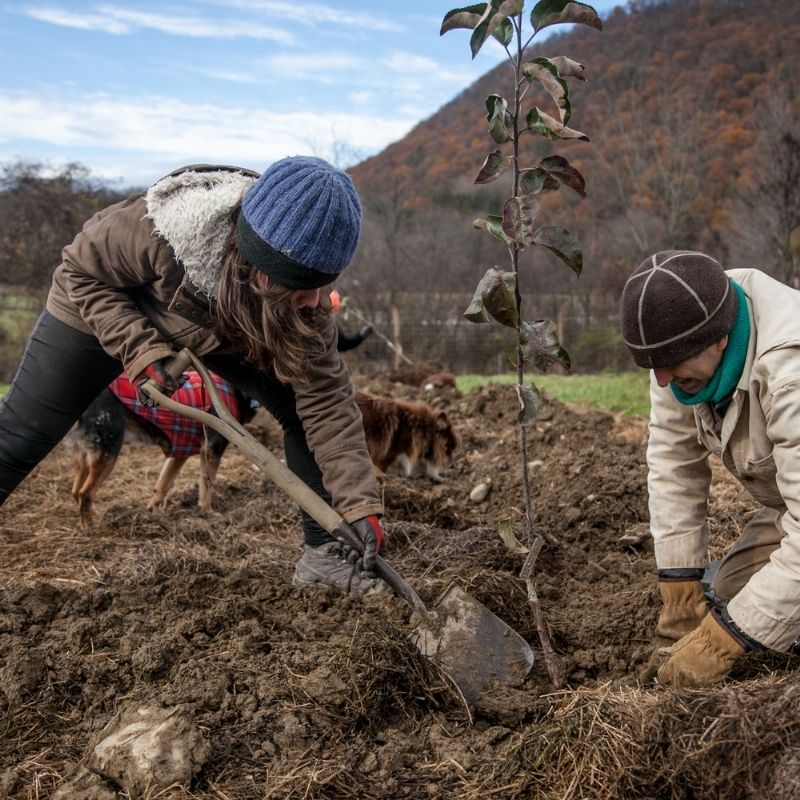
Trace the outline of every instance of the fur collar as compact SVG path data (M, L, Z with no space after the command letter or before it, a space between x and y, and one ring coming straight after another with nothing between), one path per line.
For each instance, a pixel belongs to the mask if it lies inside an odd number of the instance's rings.
M155 233L167 241L193 284L210 299L214 296L220 273L225 246L232 227L231 212L255 179L240 172L221 169L217 171L199 172L191 170L159 180L145 194L147 217L153 221Z

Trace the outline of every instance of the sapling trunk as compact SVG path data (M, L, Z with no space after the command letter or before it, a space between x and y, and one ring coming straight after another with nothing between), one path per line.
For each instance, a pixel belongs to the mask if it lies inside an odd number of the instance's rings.
M534 169L520 169L520 138L525 132L551 139L588 139L585 134L566 126L572 113L566 78L584 79L584 66L562 55L553 59L537 57L525 62L525 51L537 32L547 26L564 23L579 23L602 30L602 24L594 9L578 0L538 0L529 16L533 32L524 44L522 36L524 0L491 0L485 3L455 9L445 14L440 34L462 27L472 31L470 42L473 59L489 37L497 40L506 51L515 77L512 108L501 95L491 94L486 101L489 134L498 146L510 144L510 156L497 149L488 155L474 182L487 184L511 170L512 196L504 203L502 214L476 220L473 225L490 233L506 245L511 264L510 272L492 266L483 277L464 316L476 323L495 321L516 330L516 389L521 407L518 422L525 537L529 551L519 576L526 582L529 600L551 681L557 688L563 684L562 669L550 642L547 623L536 592L534 566L543 543L557 544L554 536L534 526L525 428L537 417L542 401L535 384L525 385L525 365L530 362L543 371L556 361L569 370L569 357L554 334L555 326L550 320L524 321L520 285L520 252L529 246L539 246L551 251L579 275L582 268L582 254L575 237L563 228L549 225L533 230L541 208L537 194L560 189L564 184L584 198L584 177L559 154L542 159ZM521 104L531 85L541 86L557 105L558 119L533 106L523 118Z

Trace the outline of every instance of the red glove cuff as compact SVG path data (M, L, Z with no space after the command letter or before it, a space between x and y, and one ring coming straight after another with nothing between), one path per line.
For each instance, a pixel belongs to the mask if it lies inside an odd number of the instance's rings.
M385 537L384 531L382 529L379 516L374 514L368 516L365 518L372 528L375 534L376 540L376 553L379 553Z

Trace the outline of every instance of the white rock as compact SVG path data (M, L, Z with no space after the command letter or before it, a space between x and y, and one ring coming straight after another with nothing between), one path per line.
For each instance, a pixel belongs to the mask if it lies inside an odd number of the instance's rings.
M482 482L476 485L471 491L469 496L471 501L478 503L484 501L487 497L490 491L492 484L491 478L487 478Z

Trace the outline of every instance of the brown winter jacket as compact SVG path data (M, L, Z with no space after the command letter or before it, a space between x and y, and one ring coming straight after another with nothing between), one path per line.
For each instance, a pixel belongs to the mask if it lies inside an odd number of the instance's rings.
M225 243L232 226L232 212L254 177L237 172L189 172L163 179L144 194L135 195L94 215L71 244L64 248L62 262L55 272L47 302L48 311L65 324L97 337L106 351L120 360L132 380L150 364L188 347L201 357L220 347L209 310L219 276ZM365 442L361 418L347 370L337 350L335 320L328 315L320 330L327 344L326 352L309 362L308 382L294 385L298 414L337 510L349 521L382 511L377 484Z

